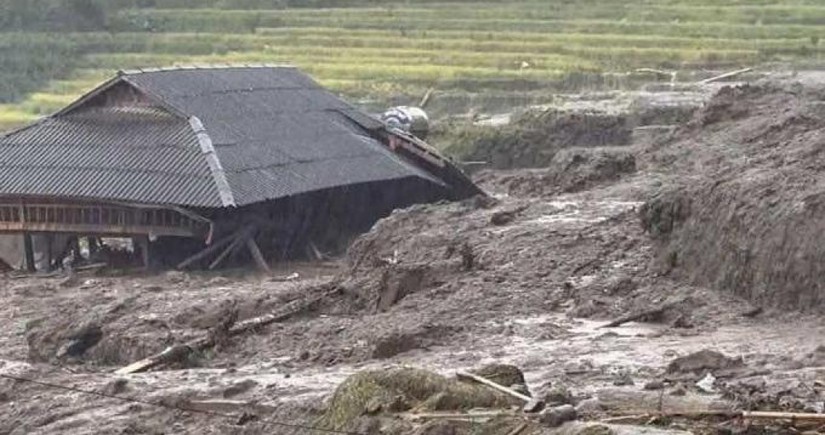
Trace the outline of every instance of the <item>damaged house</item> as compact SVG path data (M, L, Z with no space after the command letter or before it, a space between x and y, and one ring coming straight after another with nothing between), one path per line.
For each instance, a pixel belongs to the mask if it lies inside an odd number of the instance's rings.
M255 262L264 269L270 261L307 256L323 256L324 252L341 250L349 240L395 209L417 203L461 199L481 193L456 167L419 139L370 117L324 89L293 67L248 66L160 69L123 72L54 115L0 137L0 227L7 256L20 248L28 269L56 267L67 255L91 255L107 253L106 238L129 239L134 258L165 267L216 267L225 262Z

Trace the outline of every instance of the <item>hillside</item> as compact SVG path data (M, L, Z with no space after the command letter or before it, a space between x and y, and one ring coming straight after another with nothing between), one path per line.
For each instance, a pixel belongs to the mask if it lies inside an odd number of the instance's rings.
M615 0L560 1L514 0L503 2L457 1L318 0L314 1L256 0L233 2L212 0L70 1L39 0L30 2L9 2L1 7L0 32L0 131L54 111L119 69L177 64L232 63L289 63L301 67L331 89L375 107L393 103L417 103L432 87L438 96L460 104L494 108L548 101L553 91L589 88L624 88L651 81L687 80L714 70L775 63L814 64L822 60L825 6L815 0L722 0L619 1ZM665 74L635 71L641 68L664 70Z

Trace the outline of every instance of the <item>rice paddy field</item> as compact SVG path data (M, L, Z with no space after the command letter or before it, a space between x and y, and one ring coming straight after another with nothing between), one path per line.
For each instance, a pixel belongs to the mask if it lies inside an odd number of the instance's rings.
M821 0L634 0L564 0L458 1L308 0L299 7L284 7L284 1L153 0L147 8L130 7L113 11L107 19L106 31L60 33L0 32L0 77L11 77L0 84L0 129L11 128L57 110L120 69L190 64L291 64L300 67L330 89L365 104L382 105L418 102L429 90L458 99L496 102L501 105L540 101L561 90L632 87L642 81L690 80L703 74L745 67L815 68L825 59L825 3ZM32 59L21 57L28 46L45 54ZM662 74L651 74L650 69L662 70Z

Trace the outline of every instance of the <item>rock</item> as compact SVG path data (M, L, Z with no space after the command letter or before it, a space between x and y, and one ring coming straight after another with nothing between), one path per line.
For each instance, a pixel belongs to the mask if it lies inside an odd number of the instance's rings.
M495 226L501 226L506 225L514 220L518 212L513 210L507 210L505 211L500 211L493 214L490 219L490 223Z
M667 367L667 373L673 374L676 373L686 373L701 374L706 371L712 371L740 367L744 365L742 358L730 358L719 352L708 350L703 350L673 360Z
M805 402L803 412L819 414L825 413L825 402L821 401L815 402Z
M609 427L601 424L594 424L582 428L576 431L574 435L614 435L615 431Z
M710 373L708 373L703 379L696 383L696 385L700 391L707 393L716 393L717 391L714 385L717 378Z
M104 388L104 392L109 395L114 395L116 396L121 394L127 390L128 384L128 380L121 378L112 381L107 384Z
M654 391L656 390L660 390L664 389L664 384L663 382L658 380L653 380L655 381L650 381L645 384L643 388L646 390Z
M70 275L58 283L58 287L66 289L78 286L80 283L80 279L74 274L70 274Z
M65 356L74 357L80 357L89 349L98 344L103 337L103 332L101 326L93 321L82 325L66 336L69 341L65 344L57 351L56 355L59 359Z
M558 405L571 404L575 401L571 392L566 386L562 385L556 385L551 388L551 390L546 393L545 392L544 401L547 405Z
M227 388L223 392L223 398L229 398L234 397L247 392L255 388L259 385L256 381L248 379L237 383Z
M613 381L613 385L618 386L625 386L634 385L634 382L631 376L628 372L623 372L619 374L618 374L617 378Z
M186 273L178 271L170 271L165 273L165 277L166 281L173 284L177 284L182 283L188 281L189 277Z
M205 285L209 287L217 287L226 286L231 284L231 282L228 278L220 276L217 276L207 281Z
M568 404L548 409L542 413L540 419L541 423L549 427L558 427L566 422L575 420L577 418L577 414L576 410L573 406Z
M578 414L583 415L591 415L596 414L601 412L604 408L598 398L591 398L580 401L576 406L576 410Z
M387 359L408 351L423 347L418 338L414 333L394 332L387 335L381 336L376 339L373 345L372 353L372 357L378 359Z
M525 395L530 396L531 394L528 387L524 384L514 384L509 386L509 388L515 391Z
M491 364L472 371L472 373L504 386L517 385L525 386L526 384L523 373L518 367L512 365L502 364ZM525 394L530 395L529 390Z
M676 396L678 397L685 396L687 393L687 388L681 383L679 383L671 390L669 394L672 396Z

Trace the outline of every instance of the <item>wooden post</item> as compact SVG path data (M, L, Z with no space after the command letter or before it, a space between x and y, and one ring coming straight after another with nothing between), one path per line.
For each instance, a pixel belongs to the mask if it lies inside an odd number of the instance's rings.
M23 235L26 267L28 271L32 273L36 272L36 267L34 257L34 252L32 238L30 233L26 232Z
M133 245L139 249L140 249L143 267L146 269L150 269L150 255L149 250L150 244L148 235L142 235L133 237Z
M46 272L51 272L53 269L53 254L52 256L54 236L52 233L46 234L46 251L45 255L46 263Z

